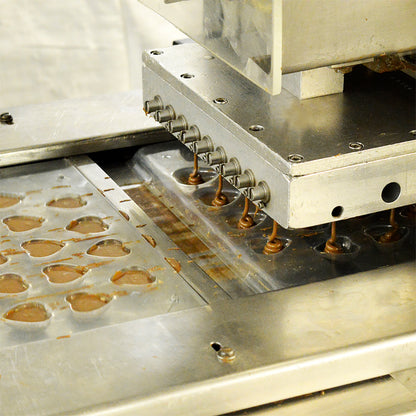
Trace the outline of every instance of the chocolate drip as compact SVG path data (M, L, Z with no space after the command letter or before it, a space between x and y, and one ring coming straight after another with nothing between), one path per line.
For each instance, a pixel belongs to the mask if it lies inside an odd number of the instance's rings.
M331 236L327 241L325 245L324 252L330 254L339 254L343 252L343 250L341 246L336 242L336 222L332 222L331 227Z
M263 253L267 255L274 254L279 252L283 250L284 246L283 242L279 239L277 237L278 224L275 220L273 223L273 229L271 234L263 250Z
M197 154L194 154L194 168L192 172L189 176L187 182L190 185L198 185L203 183L204 182L201 175L198 170L198 158Z
M380 243L390 243L398 241L401 237L399 227L395 219L395 209L391 209L390 214L390 225L392 228L380 237L379 240Z
M228 199L226 195L222 193L223 185L223 178L220 174L218 178L219 178L218 187L215 196L214 200L212 201L212 205L218 207L223 206L229 203Z
M237 227L240 229L247 229L255 225L254 220L248 213L249 211L249 200L246 196L245 201L245 203L244 210L240 219L239 220Z

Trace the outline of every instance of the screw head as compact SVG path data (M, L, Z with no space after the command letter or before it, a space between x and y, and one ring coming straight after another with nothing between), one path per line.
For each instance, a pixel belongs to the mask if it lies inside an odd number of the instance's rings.
M190 79L195 77L195 75L188 73L184 73L180 75L180 77L186 79Z
M364 149L364 144L360 142L350 142L349 145L349 149L357 151L360 150Z
M2 124L6 124L10 125L13 124L13 118L11 114L7 112L5 113L0 114L0 123Z
M250 131L256 131L254 132L262 131L264 130L264 126L256 124L257 125L251 125L249 128Z
M217 354L218 359L223 362L232 362L236 357L235 351L232 348L228 347L221 347Z
M217 97L219 98L216 98L212 101L216 104L223 105L228 103L228 100L227 99L222 97Z
M302 155L298 154L291 154L288 156L288 160L293 163L299 163L303 161L304 159L304 157Z

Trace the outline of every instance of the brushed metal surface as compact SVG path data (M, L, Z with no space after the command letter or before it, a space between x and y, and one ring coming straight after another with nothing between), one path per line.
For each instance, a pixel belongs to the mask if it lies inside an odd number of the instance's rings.
M40 160L115 148L127 147L140 144L152 143L169 139L169 135L164 132L152 119L147 118L141 110L141 91L136 90L127 92L98 96L86 99L71 99L43 104L30 105L1 109L0 113L9 112L13 117L14 123L10 125L0 124L0 166L5 166Z
M408 368L416 364L416 290L413 264L399 266L257 296L212 303L208 306L180 312L157 316L77 334L68 339L43 341L2 350L0 359L1 369L0 410L7 415L100 414L216 415L375 377ZM230 365L221 363L210 345L213 340L236 351L236 360Z

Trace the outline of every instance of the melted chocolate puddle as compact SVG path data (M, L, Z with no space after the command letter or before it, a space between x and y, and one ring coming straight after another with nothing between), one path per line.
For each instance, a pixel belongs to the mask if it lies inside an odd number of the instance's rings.
M83 276L87 271L83 268L78 266L64 265L58 264L56 265L49 266L43 269L43 273L47 276L50 282L59 284L71 282Z
M0 208L7 208L17 204L21 201L21 198L20 198L16 196L5 194L0 194Z
M4 316L7 319L16 321L29 322L41 322L46 320L50 318L50 315L42 304L32 302L30 303L22 304L8 311Z
M94 233L98 233L106 231L108 229L108 225L103 222L101 218L92 216L86 216L88 217L83 217L73 221L66 227L67 230L76 232L84 234Z
M86 203L81 197L77 196L78 197L65 197L57 199L52 200L47 203L47 206L59 208L63 208L67 209L74 208L78 208L83 206L87 204Z
M54 254L62 249L66 245L63 243L58 241L50 240L30 240L32 241L27 241L22 244L22 248L28 252L30 256L35 257L45 257Z
M111 279L112 283L119 285L141 285L146 284L153 283L152 277L147 271L141 270L126 270L124 271L117 271Z
M95 256L104 257L120 257L128 255L131 251L125 247L121 241L117 240L109 239L111 240L104 240L97 243L92 246L88 249L87 254Z
M82 292L78 293L72 294L66 297L66 300L70 303L73 310L80 312L87 312L95 310L100 308L104 306L110 302L112 298L110 295L104 294L90 294Z
M19 275L10 273L6 274L0 275L0 293L19 293L23 292L27 290L29 286Z
M22 216L11 216L3 219L3 223L13 232L22 232L30 230L41 227L41 226L44 221L44 219L40 217Z

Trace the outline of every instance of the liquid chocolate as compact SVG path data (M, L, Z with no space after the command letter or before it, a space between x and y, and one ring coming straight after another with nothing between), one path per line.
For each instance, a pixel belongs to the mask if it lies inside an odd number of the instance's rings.
M0 208L7 208L17 204L22 200L18 197L9 195L0 195Z
M247 229L255 225L254 219L248 214L249 210L249 200L246 196L245 200L245 204L243 212L241 217L238 222L237 228L242 229Z
M117 271L111 279L114 284L121 285L141 285L146 284L153 283L152 277L147 271L141 270L127 270L125 271Z
M4 275L0 275L0 293L19 293L23 292L28 289L29 286L25 283L21 277L15 274L2 274Z
M8 311L4 316L7 319L16 321L29 322L41 322L46 320L50 318L50 316L45 308L42 304L32 302L30 303L22 304Z
M194 154L194 168L192 172L189 176L187 182L187 184L192 185L198 185L203 183L204 182L201 175L198 170L198 158L197 154Z
M62 249L66 245L58 241L50 240L30 240L32 241L27 241L22 244L22 248L28 252L30 256L35 257L45 257L54 254Z
M339 254L343 253L343 249L341 245L339 245L336 241L336 222L332 222L331 227L331 236L327 241L325 245L324 252L330 254Z
M278 223L275 221L273 221L273 229L271 234L268 239L268 241L265 246L263 250L263 254L269 255L279 253L282 249L283 251L284 246L283 242L277 237Z
M109 227L98 217L85 217L72 221L65 229L72 231L84 234L94 233L98 233L106 231Z
M95 310L100 308L108 304L111 300L111 296L106 294L96 294L80 293L76 293L71 295L67 296L66 300L70 303L73 310L80 312L87 312Z
M219 179L218 186L215 196L215 198L213 199L211 204L218 207L223 206L229 203L229 201L226 195L222 192L223 188L223 179L222 175L219 175L218 178Z
M14 216L3 219L3 222L11 231L16 232L22 232L30 230L41 227L42 223L43 223L44 219L39 217L21 216Z
M105 257L120 257L128 255L130 252L129 248L124 247L120 241L116 240L105 240L91 246L86 253L94 256Z
M85 274L85 270L80 267L68 265L53 265L45 268L43 271L48 277L50 282L59 284L62 283L67 283L75 280L81 277Z
M384 234L379 237L379 242L384 244L398 241L401 237L400 229L395 219L395 209L390 210L390 223L391 229Z
M82 197L65 197L61 198L52 200L47 203L47 206L59 208L69 209L72 208L78 208L83 206L87 203L80 198Z

